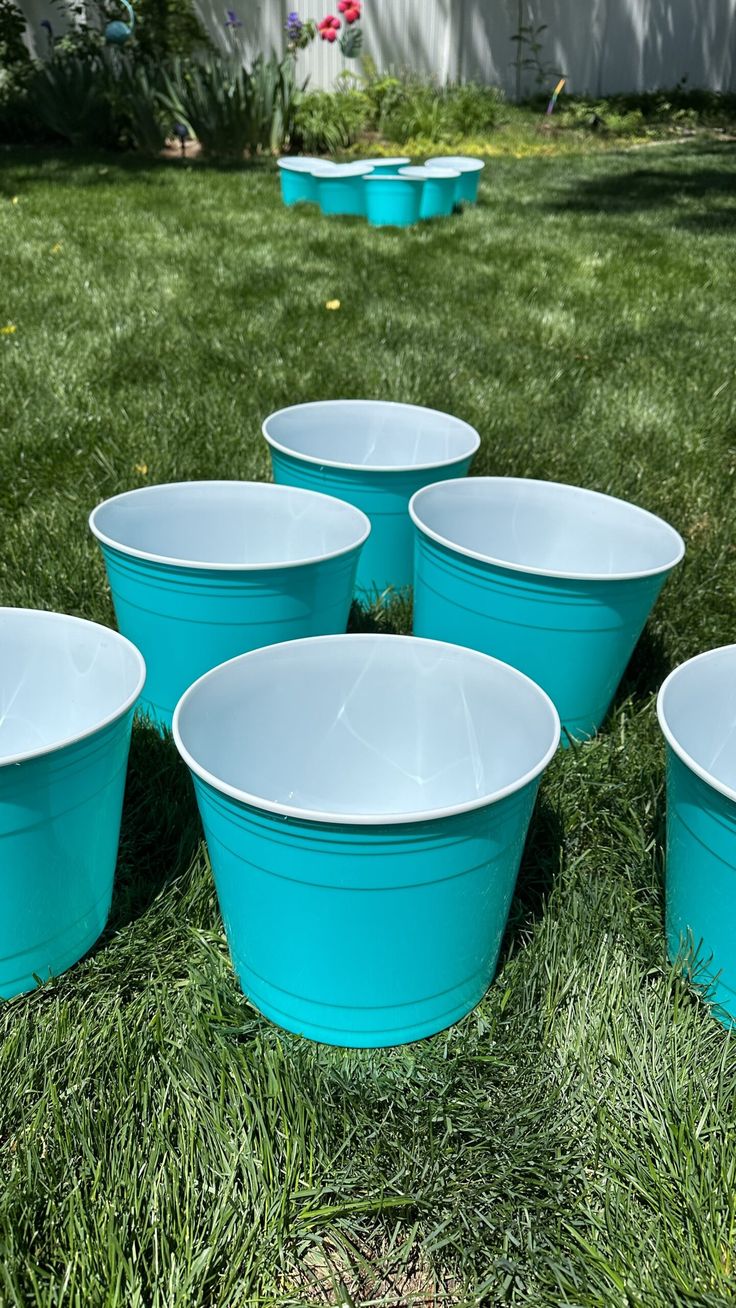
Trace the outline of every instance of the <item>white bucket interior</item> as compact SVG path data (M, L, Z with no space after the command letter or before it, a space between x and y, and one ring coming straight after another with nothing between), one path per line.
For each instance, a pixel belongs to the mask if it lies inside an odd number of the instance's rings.
M407 637L356 635L299 640L253 652L223 665L201 679L182 697L174 718L175 739L188 764L218 788L256 806L319 820L394 822L417 816L436 817L494 800L538 774L556 748L560 727L554 707L537 685L507 665L465 648Z
M468 424L448 414L417 406L380 401L356 400L336 400L293 406L274 413L263 423L263 432L269 442L294 456L341 466L381 469L416 468L446 464L473 455L479 444L479 435Z
M318 167L324 170L329 170L335 166L329 161L319 157L301 156L279 158L278 162L279 167L288 171L307 172L311 172Z
M410 164L410 157L377 157L360 161L363 164L372 168L390 168L399 167Z
M482 170L485 166L484 162L480 159L468 156L439 156L431 158L426 161L427 165L433 167L435 166L455 169L460 172L469 172Z
M86 735L133 705L142 688L146 669L142 658L133 645L111 629L71 616L29 610L0 608L0 765L17 760L17 756L47 751Z
M419 180L428 180L432 179L443 180L455 179L460 175L458 169L453 169L444 167L416 166L400 168L400 175Z
M416 493L409 509L418 528L450 547L480 559L521 570L566 577L614 579L645 575L670 569L682 556L685 547L677 532L660 518L625 501L577 487L557 483L515 478L475 478L438 483Z
M696 657L675 670L663 685L658 702L659 720L665 735L678 754L720 788L733 792L732 797L736 800L736 646L731 645Z
M311 171L320 179L327 180L338 180L342 178L350 178L368 175L372 170L373 165L371 164L357 162L341 164L336 164L319 160L319 164L313 164Z
M369 535L369 520L353 506L335 498L307 490L264 483L238 482L189 482L147 487L120 495L101 504L91 515L90 526L96 537L116 550L159 561L204 567L238 568L295 565L332 556L358 546Z

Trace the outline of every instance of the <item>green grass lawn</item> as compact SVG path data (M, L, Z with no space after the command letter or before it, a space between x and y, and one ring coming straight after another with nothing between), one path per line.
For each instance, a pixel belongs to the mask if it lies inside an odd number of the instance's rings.
M287 1036L258 1016L239 992L230 965L189 781L171 743L136 727L111 925L97 949L63 978L0 1009L0 1304L32 1308L238 1308L261 1304L505 1304L714 1308L736 1297L736 1057L731 1039L667 965L663 942L663 753L652 698L666 671L694 652L736 639L736 149L707 141L628 152L490 161L477 210L410 233L371 232L358 221L282 210L271 166L226 171L129 159L4 151L0 156L0 467L2 604L54 608L113 623L103 567L85 520L100 498L146 482L205 477L268 477L269 465L259 423L273 409L299 400L370 395L446 408L478 427L483 441L474 471L562 479L630 498L669 519L687 539L688 558L665 588L604 729L594 742L559 754L544 778L496 981L477 1010L453 1029L417 1045L376 1053L333 1050ZM397 605L384 624L403 630L406 606ZM336 950L361 950L364 942L335 940Z

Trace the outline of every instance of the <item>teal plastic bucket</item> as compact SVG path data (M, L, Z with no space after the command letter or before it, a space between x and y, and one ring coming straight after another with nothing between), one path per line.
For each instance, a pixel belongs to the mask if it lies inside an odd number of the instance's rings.
M282 201L285 205L292 206L301 203L318 203L318 194L317 179L314 170L328 171L332 165L327 161L317 157L296 156L277 160L280 173Z
M365 179L366 211L369 224L375 227L406 227L415 225L419 220L424 181L399 175L372 175Z
M568 737L584 740L594 734L604 718L629 659L667 575L684 555L684 543L676 531L658 517L629 503L574 486L516 478L475 478L462 482L443 482L416 493L409 508L415 529L414 633L474 647L514 665L540 684L553 699Z
M103 553L119 628L143 651L149 671L142 707L159 727L170 727L174 707L185 689L210 668L250 649L310 635L343 632L347 624L360 549L371 531L366 515L341 501L312 491L259 483L217 481L166 484L134 490L106 501L93 511L89 522Z
M408 157L403 157L383 158L370 158L360 161L362 163L370 167L372 176L393 176L398 174L399 170L411 163L411 159Z
M234 969L247 998L273 1022L312 1039L345 1046L374 1047L404 1043L439 1031L472 1010L492 981L540 776L557 748L560 720L543 691L515 670L469 650L405 637L353 635L294 642L249 654L211 671L188 690L175 710L173 730L177 747L191 769Z
M355 163L315 168L314 175L316 179L318 200L323 215L349 215L366 217L366 198L364 180L372 171L371 164Z
M661 687L657 707L660 726L666 740L667 774L666 936L670 960L680 963L713 1008L714 1015L727 1026L736 1024L736 644L702 653L674 670Z
M461 175L458 171L447 168L412 167L400 169L401 175L416 179L423 183L420 207L420 220L451 216L456 202L456 186Z
M427 166L449 168L458 171L460 175L456 183L455 202L459 204L474 204L477 200L481 173L485 166L484 162L480 159L469 156L448 156L436 156L427 160Z
M274 479L278 483L325 491L359 507L371 519L372 530L358 564L356 586L361 593L382 593L389 587L398 590L411 585L413 573L413 534L408 512L409 499L418 489L442 478L465 476L481 441L478 433L466 423L450 415L417 406L370 400L338 400L303 404L283 409L267 417L262 430L270 447Z
M10 999L67 970L89 950L105 927L111 902L133 712L145 680L145 666L139 651L115 632L80 618L49 612L4 608L0 610L0 986L0 999Z

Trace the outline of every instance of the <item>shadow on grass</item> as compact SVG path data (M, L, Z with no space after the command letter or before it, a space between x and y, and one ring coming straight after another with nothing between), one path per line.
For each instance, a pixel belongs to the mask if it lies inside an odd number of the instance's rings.
M542 917L559 869L565 833L561 812L541 794L535 806L524 851L497 967L497 974L514 953L531 926Z
M636 702L647 700L657 692L672 666L671 658L661 637L647 627L642 634L627 666L601 730L605 731L613 713L628 699L632 699Z
M100 945L127 924L143 915L165 885L184 873L190 866L201 839L201 826L190 777L170 735L163 737L152 727L136 723L132 737L118 860L110 919Z
M124 172L141 180L157 180L167 174L191 169L202 173L263 175L275 171L274 161L271 157L230 161L183 156L174 158L153 156L134 151L111 151L77 148L67 145L29 146L0 145L0 191L4 173L27 167L29 171L23 182L46 182L50 172L67 174L67 179L84 186L110 183L111 175L117 172ZM77 179L72 179L70 173L78 169L89 170Z
M736 227L736 203L733 208L722 205L724 200L736 200L736 147L733 143L710 144L700 147L693 145L658 160L652 165L613 171L576 180L562 197L555 200L545 199L543 208L566 212L587 213L628 214L662 208L667 211L668 222L680 227L728 231ZM692 204L703 201L703 212L692 212ZM677 209L684 201L688 208Z

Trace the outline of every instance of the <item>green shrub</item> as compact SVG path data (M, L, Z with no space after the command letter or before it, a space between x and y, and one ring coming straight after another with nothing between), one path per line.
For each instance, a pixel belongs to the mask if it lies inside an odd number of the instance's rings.
M402 143L413 137L423 137L440 141L446 136L441 94L436 86L426 81L408 80L402 84L401 88L386 99L380 121L380 130L388 139Z
M120 142L121 124L115 110L114 68L111 59L102 51L95 56L61 53L37 68L28 88L29 99L37 116L47 128L75 145L115 148Z
M177 57L188 58L212 50L212 44L190 0L133 0L136 16L135 37L138 50L149 65L154 62L165 63Z
M340 89L332 93L317 91L304 95L297 108L294 121L294 143L309 153L330 153L347 148L357 140L371 123L371 105L367 95L355 89Z
M7 143L42 140L47 134L47 130L33 110L29 95L29 87L34 70L28 49L23 39L26 23L24 16L13 0L0 0L0 142Z
M469 82L448 87L443 94L444 98L444 115L447 128L450 132L460 137L479 136L491 131L498 126L504 102L503 93L497 88Z
M446 143L466 136L476 136L488 133L498 124L503 97L498 89L473 83L467 83L440 87L428 80L416 78L405 78L386 90L382 103L380 130L389 139L402 143L418 137Z
M240 159L246 149L253 153L260 149L279 149L290 133L298 99L294 78L293 61L289 55L280 63L274 54L268 61L259 55L250 70L212 56L202 63L185 64L178 59L166 79L166 91L161 100L173 116L185 124L212 158Z
M136 55L150 65L155 61L162 65L175 57L187 58L211 50L211 42L194 9L192 0L134 0L135 20L133 36L125 46L125 55ZM70 24L64 37L56 42L56 48L78 54L97 50L104 45L104 29L111 19L127 19L119 0L50 0L64 23L51 21L55 29Z
M151 155L159 154L172 130L172 117L165 100L166 84L164 70L160 65L143 61L137 58L125 58L120 61L119 71L114 88L117 111L122 128L123 142Z

